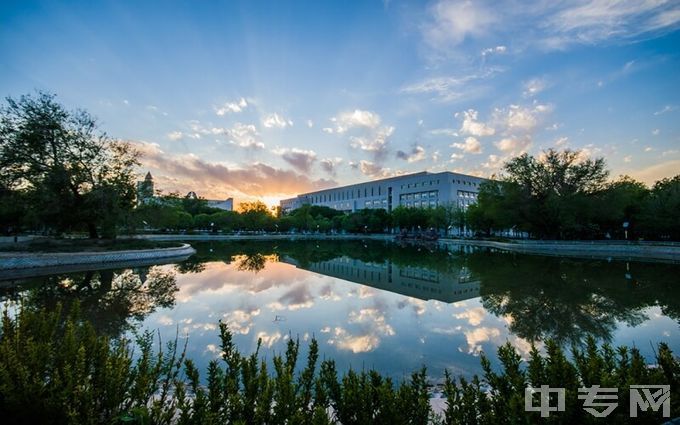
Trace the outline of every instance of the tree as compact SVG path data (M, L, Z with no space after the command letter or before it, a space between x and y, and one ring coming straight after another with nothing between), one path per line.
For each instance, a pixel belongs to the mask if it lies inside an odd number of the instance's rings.
M665 239L669 238L675 240L680 239L680 216L677 211L680 211L680 174L672 178L666 178L656 182L653 187L643 207L642 215L643 227L646 233Z
M68 111L56 101L56 95L40 92L34 96L26 95L17 99L7 98L7 105L0 109L0 167L3 171L3 182L7 190L21 190L26 193L30 208L44 225L59 231L82 226L87 229L91 238L98 238L98 227L102 225L105 236L114 237L116 233L116 224L122 213L133 209L135 197L135 176L134 169L138 164L138 153L129 144L113 140L98 130L96 120L84 110Z
M509 199L504 194L512 192L513 203L520 215L515 224L527 231L541 237L575 237L592 236L593 229L589 227L593 220L592 199L604 189L608 174L603 158L591 159L584 159L579 151L564 150L560 152L549 148L538 158L524 154L509 161L504 165L505 175L501 199Z

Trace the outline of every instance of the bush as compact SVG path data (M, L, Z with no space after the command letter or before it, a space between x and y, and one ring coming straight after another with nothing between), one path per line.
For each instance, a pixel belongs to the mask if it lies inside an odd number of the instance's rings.
M441 414L432 412L425 368L413 374L410 379L397 385L375 371L350 371L339 379L333 360L325 360L317 367L319 354L317 340L311 340L306 363L298 369L299 341L288 340L285 353L273 357L273 372L259 356L260 343L253 354L245 356L239 352L226 325L220 324L221 360L209 363L205 382L201 380L198 370L174 341L156 352L152 349L153 337L148 331L137 338L135 354L126 339L110 340L96 334L92 325L80 319L77 304L64 320L60 307L54 312L21 310L14 319L5 311L0 338L0 409L5 423L62 423L219 424L228 423L261 424L385 424L608 423L660 423L662 412L641 412L637 420L629 417L627 388L632 384L670 385L671 394L677 394L680 386L680 363L665 344L659 344L655 367L647 365L637 349L613 348L606 344L598 346L592 337L584 348L573 348L573 360L568 359L558 344L547 341L544 354L533 348L526 363L509 343L498 349L501 372L492 371L489 359L482 354L483 378L455 379L446 372L444 386L447 408ZM535 388L543 385L566 388L566 411L542 418L539 412L524 412L524 391L529 385ZM618 408L606 418L598 419L586 412L578 398L578 387L593 385L619 388ZM671 417L680 415L680 399L671 398Z

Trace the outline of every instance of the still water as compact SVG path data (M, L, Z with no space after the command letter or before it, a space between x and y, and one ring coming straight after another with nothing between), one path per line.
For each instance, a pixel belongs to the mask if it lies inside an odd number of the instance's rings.
M0 297L7 301L49 307L79 300L84 315L94 320L100 330L114 336L142 329L156 330L163 341L188 338L187 354L202 369L219 354L218 321L227 322L242 353L251 353L261 338L263 355L271 360L272 354L284 351L288 338L299 338L303 347L312 336L318 340L322 357L335 359L339 370L373 368L399 380L425 364L433 380L440 378L445 370L468 376L481 371L479 357L483 350L495 364L496 347L509 341L525 357L533 343L540 348L548 337L557 340L566 348L583 343L588 336L617 345L637 346L646 357L652 360L656 342L666 341L674 352L680 353L680 265L573 259L522 255L465 247L448 250L423 246L401 246L383 242L280 241L276 242L193 243L198 253L183 263L119 270L104 270L1 282Z

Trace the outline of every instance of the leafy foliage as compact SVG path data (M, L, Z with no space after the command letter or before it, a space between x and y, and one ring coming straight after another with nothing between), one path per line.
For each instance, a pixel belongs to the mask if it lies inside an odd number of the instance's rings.
M509 343L497 349L502 370L494 371L488 358L482 353L481 361L484 375L470 379L453 378L447 371L443 388L446 404L445 412L435 413L430 406L430 392L425 369L413 373L410 379L396 385L376 371L351 371L339 378L333 360L325 360L317 367L319 352L317 340L310 341L306 364L298 368L300 341L289 339L285 353L274 355L272 372L260 355L260 342L254 353L246 357L237 350L227 325L220 323L221 360L209 363L206 380L201 380L199 371L175 340L162 349L153 350L153 335L147 332L138 336L134 353L129 340L100 337L89 323L81 318L77 303L65 318L60 307L53 311L21 309L14 318L4 312L0 337L0 410L8 423L73 423L204 424L233 423L256 424L282 423L297 424L411 424L610 423L630 423L626 388L631 384L670 385L672 395L680 389L680 363L665 343L659 343L655 367L649 367L636 348L598 346L592 337L584 348L573 348L571 361L556 342L546 341L544 355L534 346L526 363ZM528 385L566 388L566 410L542 419L538 412L524 411L524 390ZM619 388L619 407L607 418L599 420L585 412L578 398L578 388L593 385ZM660 423L662 411L640 413L635 423ZM671 398L671 416L680 415L680 401Z

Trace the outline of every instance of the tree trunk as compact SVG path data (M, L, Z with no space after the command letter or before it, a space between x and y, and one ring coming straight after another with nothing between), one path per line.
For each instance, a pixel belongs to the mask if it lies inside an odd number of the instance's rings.
M90 239L98 239L98 235L97 228L94 222L88 222L87 225Z

